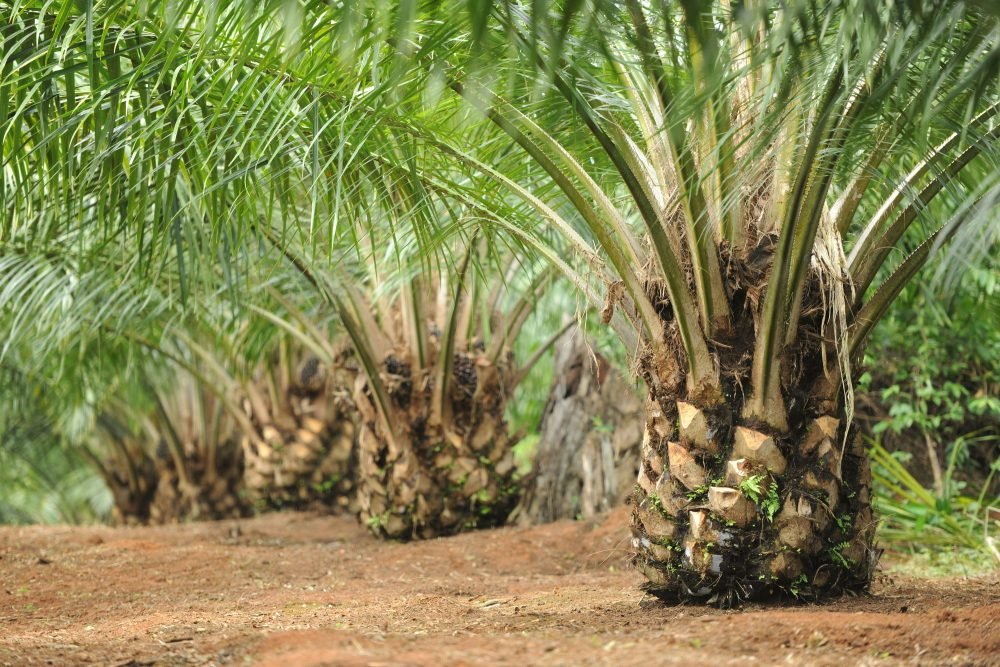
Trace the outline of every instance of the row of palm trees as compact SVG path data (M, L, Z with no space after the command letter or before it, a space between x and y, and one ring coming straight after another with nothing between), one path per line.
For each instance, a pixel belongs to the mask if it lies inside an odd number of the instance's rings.
M775 593L820 594L867 586L876 560L869 465L852 424L853 384L867 337L905 285L946 244L954 266L990 251L997 237L1000 28L988 5L953 1L714 2L641 0L575 3L219 2L0 3L0 139L3 143L0 307L9 330L0 363L66 391L48 401L78 407L112 437L114 402L157 364L178 364L207 395L173 416L151 392L160 435L183 489L193 488L180 423L213 424L217 444L201 446L213 466L238 450L264 498L326 456L314 443L337 437L356 443L351 454L337 454L362 517L379 535L423 537L502 522L516 495L504 404L537 357L514 360L509 347L544 296L568 286L622 338L647 389L645 434L632 506L634 560L656 595L729 601Z

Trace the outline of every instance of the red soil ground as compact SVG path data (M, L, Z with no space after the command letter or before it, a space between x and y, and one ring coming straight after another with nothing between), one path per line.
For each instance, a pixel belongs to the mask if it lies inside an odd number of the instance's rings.
M279 513L256 519L155 528L8 527L0 529L0 665L434 665L527 665L791 664L796 665L891 664L1000 665L1000 578L933 580L881 577L870 596L844 598L825 604L773 608L751 605L733 612L697 606L665 606L639 591L640 576L624 567L626 517L620 510L598 525L568 522L530 528L509 528L411 544L380 544L351 519Z

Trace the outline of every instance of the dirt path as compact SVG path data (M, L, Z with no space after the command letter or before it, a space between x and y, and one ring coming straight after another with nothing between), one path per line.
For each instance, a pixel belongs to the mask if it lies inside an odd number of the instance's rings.
M379 544L351 519L281 513L251 520L139 529L37 527L0 529L0 665L185 665L189 664L320 665L429 665L640 664L897 664L1000 665L1000 578L935 581L899 578L879 583L872 597L844 599L824 605L723 612L698 606L665 607L641 595L638 575L622 567L625 517L619 512L598 526L567 522L526 529L504 529L415 544Z

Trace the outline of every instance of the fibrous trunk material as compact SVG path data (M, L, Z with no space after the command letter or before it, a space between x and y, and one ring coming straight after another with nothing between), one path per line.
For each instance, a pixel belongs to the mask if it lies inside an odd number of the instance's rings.
M210 461L205 449L192 442L186 443L184 453L185 469L183 478L171 457L162 455L162 446L156 458L157 476L158 481L151 505L149 522L154 524L178 522L191 519L205 520L240 517L248 514L249 506L242 494L242 456L238 443L233 437L217 445Z
M724 397L701 397L688 390L675 327L667 318L668 340L659 353L648 353L640 362L649 389L640 469L633 496L632 529L636 566L647 576L649 592L667 599L699 598L722 605L779 594L808 598L868 586L878 554L874 547L875 522L871 502L871 476L867 455L848 420L837 372L824 362L821 308L810 291L805 298L797 344L786 349L782 364L782 382L788 417L788 429L780 431L742 416L754 330L750 306L734 298L734 314L742 317L726 345L717 347ZM738 298L746 295L745 289L733 288Z
M527 480L523 497L516 511L516 522L530 524L577 518L589 519L599 513L623 504L632 492L638 470L643 418L643 402L633 388L612 364L593 349L579 329L573 327L555 345L554 381L542 418L533 475Z
M164 524L195 520L207 520L238 517L248 515L250 508L242 492L242 454L236 439L228 439L215 446L210 455L207 449L194 441L185 442L182 453L184 470L179 470L174 453L161 441L152 455L134 453L128 471L119 470L120 466L112 466L107 478L114 502L114 516L117 521L128 524Z
M390 415L380 416L366 380L359 375L354 395L360 417L358 447L358 498L361 519L376 535L397 539L426 538L456 533L464 529L501 525L517 501L513 457L503 413L506 399L505 381L509 374L509 360L493 363L477 352L457 352L452 363L453 376L440 423L434 423L433 378L429 369L415 370L402 351L385 358L383 377L390 394Z
M299 366L291 383L264 388L243 403L258 435L257 441L244 435L241 440L245 461L245 484L248 497L258 509L309 509L323 511L355 511L354 474L355 410L349 393L354 372L344 367L328 368L311 356Z
M149 522L150 508L157 484L156 468L151 457L144 454L139 448L134 448L128 461L98 461L98 466L111 493L113 502L112 517L114 522L120 524L144 524Z

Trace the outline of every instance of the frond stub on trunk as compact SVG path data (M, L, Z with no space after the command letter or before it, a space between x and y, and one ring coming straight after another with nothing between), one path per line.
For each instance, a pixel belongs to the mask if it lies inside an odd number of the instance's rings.
M736 427L734 434L734 447L733 452L735 456L764 466L768 471L777 475L783 474L787 467L787 462L772 437L760 432L744 427Z
M718 454L720 449L720 444L717 438L718 434L716 430L711 427L706 415L702 410L687 402L677 401L680 434L682 438L691 444L713 455Z
M745 495L735 488L713 486L708 489L708 504L712 512L733 523L740 528L746 527L755 517L757 513L756 507Z
M671 475L691 491L705 486L707 480L707 474L705 470L695 459L688 448L678 442L668 442L668 449L669 469Z

